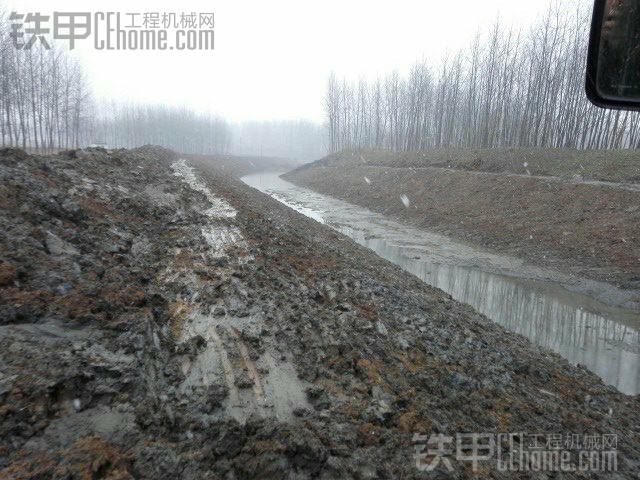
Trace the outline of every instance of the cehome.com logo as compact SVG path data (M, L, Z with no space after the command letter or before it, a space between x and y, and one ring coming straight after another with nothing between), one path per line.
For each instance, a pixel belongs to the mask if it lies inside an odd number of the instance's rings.
M74 49L77 41L83 41L93 35L93 46L97 50L214 50L214 13L169 13L165 12L127 13L123 15L119 12L54 12L52 22L50 15L44 15L39 12L23 14L13 11L9 18L11 25L11 36L15 48L28 50L37 44L47 49L51 49L46 37L51 34L54 39L68 40L70 50Z
M456 463L469 463L475 473L483 462L493 462L499 471L568 472L612 472L618 469L617 434L595 434L589 435L553 433L548 434L504 433L499 434L487 433L457 433L456 437L439 434L423 435L416 433L413 437L415 466L421 471L432 471L438 468L454 472Z

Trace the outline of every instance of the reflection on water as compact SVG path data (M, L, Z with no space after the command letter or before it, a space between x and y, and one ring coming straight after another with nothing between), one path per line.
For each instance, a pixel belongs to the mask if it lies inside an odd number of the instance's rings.
M438 264L416 259L405 254L405 248L390 245L383 239L365 239L362 234L354 235L353 229L340 229L365 246L428 283L449 293L457 300L466 303L509 330L524 335L536 343L557 352L575 364L580 363L625 393L636 394L640 388L640 333L637 327L637 319L633 314L601 305L600 313L592 313L580 305L584 303L582 296L553 285L485 272L480 269Z
M329 225L426 282L445 291L457 300L466 303L509 330L524 335L534 342L558 353L574 364L581 364L624 393L640 394L640 315L631 311L610 307L586 295L570 292L558 284L492 273L482 269L485 253L469 251L468 246L460 246L445 237L417 231L356 206L296 186L279 178L277 173L263 173L244 177L243 181L308 216Z

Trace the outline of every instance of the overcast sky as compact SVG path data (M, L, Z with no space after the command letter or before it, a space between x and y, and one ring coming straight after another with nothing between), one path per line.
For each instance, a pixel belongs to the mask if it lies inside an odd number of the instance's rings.
M94 49L92 38L77 42L74 52L84 65L96 96L136 101L188 105L194 108L216 112L232 120L297 119L323 120L323 99L327 77L333 69L338 75L352 78L381 76L395 68L405 72L416 60L425 57L435 64L447 50L454 52L469 42L477 29L488 29L499 15L503 24L527 25L548 5L548 0L427 0L405 1L262 0L258 1L234 0L207 1L125 0L17 0L4 2L20 13L58 11L144 13L214 12L215 16L215 49L210 51L99 51Z

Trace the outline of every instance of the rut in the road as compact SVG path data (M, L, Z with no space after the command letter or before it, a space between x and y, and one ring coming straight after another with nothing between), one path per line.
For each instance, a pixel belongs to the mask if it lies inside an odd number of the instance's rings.
M223 389L225 409L230 416L243 423L252 415L274 416L283 421L292 418L294 410L308 407L305 392L306 386L298 378L294 368L278 352L266 350L257 358L253 358L243 336L245 331L260 330L263 320L260 314L256 313L241 317L230 315L224 308L203 305L198 302L199 292L206 286L192 276L191 281L191 298L184 299L183 315L187 312L182 331L179 336L179 342L187 342L198 337L204 339L206 346L195 359L185 358L182 368L186 378L181 387L185 392L203 387ZM205 196L208 203L205 213L210 219L209 224L200 228L202 237L211 248L207 255L230 266L240 265L253 260L248 245L234 221L238 212L225 201L217 196L202 182L198 179L194 171L183 159L171 165L176 175L182 177L189 186ZM164 274L171 277L176 270L189 268L175 261ZM175 258L192 255L180 248L175 248Z

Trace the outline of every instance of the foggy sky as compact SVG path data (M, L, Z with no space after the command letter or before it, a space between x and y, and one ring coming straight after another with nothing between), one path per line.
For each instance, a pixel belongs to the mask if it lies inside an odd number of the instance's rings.
M478 29L487 30L499 15L502 24L527 25L547 6L549 0L430 0L377 2L373 1L231 0L209 1L126 0L94 1L78 0L20 0L4 3L20 13L61 11L144 13L215 12L215 50L208 51L96 51L91 38L77 42L74 53L83 63L97 97L188 106L221 114L230 120L305 119L323 122L323 102L327 77L333 69L338 76L375 78L395 68L404 73L417 59L426 58L434 65L447 51L454 52L467 45ZM64 48L68 48L66 41L61 41Z

